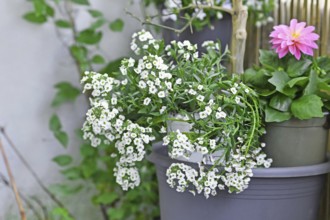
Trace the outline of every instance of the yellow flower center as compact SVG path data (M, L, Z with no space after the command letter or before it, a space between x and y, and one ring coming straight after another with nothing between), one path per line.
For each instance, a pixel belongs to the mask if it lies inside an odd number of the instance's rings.
M293 34L292 32L292 37L295 39L299 38L300 34L299 32L294 32Z

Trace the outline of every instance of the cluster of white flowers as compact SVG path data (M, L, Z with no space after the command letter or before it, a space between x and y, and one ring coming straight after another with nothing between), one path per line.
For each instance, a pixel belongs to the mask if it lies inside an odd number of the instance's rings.
M120 184L123 190L127 191L130 187L132 189L136 187L140 184L140 176L138 171L136 167L123 167L117 166L114 170L114 174L116 177L116 182Z
M197 184L196 178L198 177L198 172L193 168L189 166L182 163L173 163L167 170L166 174L168 178L167 177L167 182L171 188L176 188L176 191L180 192L184 192L187 188L191 186L191 185L196 186ZM194 193L194 189L190 192Z
M149 49L159 50L160 46L160 41L153 38L153 37L150 32L143 30L133 34L132 36L132 40L130 46L131 50L137 55L140 55L143 51L147 51Z
M184 42L171 41L171 43L165 47L165 51L167 51L167 55L170 56L174 55L175 54L183 55L183 58L188 61L188 60L192 60L192 61L198 58L197 44L191 44L191 42L187 40L183 41Z
M217 50L219 51L221 47L221 46L218 42L210 41L204 41L202 45L202 47L206 48L208 50Z
M178 129L176 132L172 132L168 135L163 138L163 145L169 146L168 147L168 152L170 157L175 159L178 158L182 157L188 159L190 158L192 152L196 151L195 150L194 144L191 143L186 135L181 133Z

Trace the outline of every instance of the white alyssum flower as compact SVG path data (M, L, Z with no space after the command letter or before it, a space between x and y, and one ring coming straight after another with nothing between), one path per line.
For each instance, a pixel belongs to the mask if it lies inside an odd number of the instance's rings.
M151 101L152 100L148 97L144 99L143 104L145 105L149 105Z

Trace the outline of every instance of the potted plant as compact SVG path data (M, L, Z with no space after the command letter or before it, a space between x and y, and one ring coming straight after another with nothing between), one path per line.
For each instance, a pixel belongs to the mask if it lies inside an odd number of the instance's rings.
M133 189L141 183L139 166L147 154L151 153L148 159L155 164L159 183L161 216L162 220L198 220L204 218L215 220L220 218L238 220L243 218L261 220L294 219L313 220L317 214L319 197L325 173L330 169L330 163L323 163L315 166L296 168L268 168L272 161L263 152L264 144L259 142L260 136L264 133L258 95L238 79L238 75L229 75L220 62L226 57L221 53L220 43L205 42L206 54L199 55L197 46L188 41L178 42L173 41L170 45L165 45L163 41L154 39L149 32L142 31L133 35L131 47L139 58L123 59L120 73L104 74L86 72L82 80L85 89L91 92L91 107L88 111L86 121L83 128L84 138L90 140L94 148L104 143L114 153L110 155L116 163L114 174L118 183L125 190Z
M260 61L261 65L247 70L244 75L244 81L255 89L261 98L265 112L265 120L267 123L267 135L263 138L267 145L267 153L274 161L274 166L298 166L316 164L324 162L326 158L326 151L328 131L327 128L327 116L330 106L330 57L313 57L313 50L318 48L315 42L320 37L314 32L314 26L309 26L305 27L306 23L292 19L289 26L283 25L275 26L273 31L270 35L272 44L275 51L260 50Z

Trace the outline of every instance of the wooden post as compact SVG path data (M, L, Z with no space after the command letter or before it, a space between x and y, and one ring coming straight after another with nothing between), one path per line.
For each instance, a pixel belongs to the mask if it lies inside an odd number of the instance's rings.
M232 37L231 47L232 55L231 62L232 60L232 69L233 73L243 74L244 70L244 62L245 48L247 36L246 25L247 25L248 11L247 6L243 6L242 0L233 0L233 6L232 22L233 26Z

